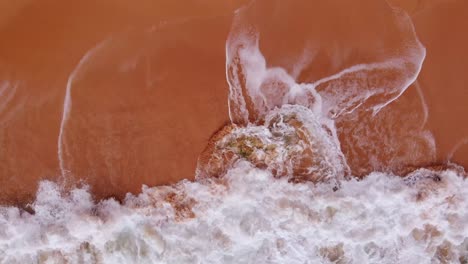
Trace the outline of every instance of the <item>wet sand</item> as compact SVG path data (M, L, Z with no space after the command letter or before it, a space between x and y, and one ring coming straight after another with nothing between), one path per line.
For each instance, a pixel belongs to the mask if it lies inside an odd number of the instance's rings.
M83 1L77 2L53 0L42 1L26 0L13 4L3 1L0 10L0 93L0 203L23 202L33 198L39 179L81 179L90 184L97 197L122 196L129 191L138 193L142 184L153 185L172 183L182 179L193 179L198 156L206 146L211 135L229 121L227 101L228 90L225 78L225 42L230 29L233 10L240 5L240 1L192 1L176 4L172 1L141 1L130 5L123 1ZM406 163L416 166L445 161L451 156L453 161L468 167L468 125L466 121L468 92L464 88L468 82L465 72L468 67L468 36L464 33L467 25L468 5L466 1L394 1L410 12L418 36L427 49L427 56L417 83L406 91L401 98L389 106L385 118L361 117L371 126L378 122L389 124L389 140L398 146L389 155L384 145L378 160L387 161L381 166L390 167ZM311 3L295 21L288 18L288 27L284 26L281 10L288 10L280 5L265 8L265 14L277 13L277 24L265 24L265 36L272 36L273 45L264 44L262 50L273 65L288 64L280 58L293 58L304 51L304 37L308 34L321 39L328 51L349 49L346 65L373 58L369 48L363 40L373 40L385 22L379 13L387 8L384 3L339 4L336 0L327 4ZM317 56L304 78L314 79L334 73L338 66L333 60L341 56L324 53ZM437 149L436 156L426 155L424 146L414 155L414 137L407 132L430 130L434 135ZM350 154L343 145L344 152L348 154L353 171L357 174L380 168L369 162L367 153ZM302 27L303 32L290 30L291 24L303 25L306 17L308 27ZM64 106L67 90L71 99L64 119ZM427 123L421 93L428 107ZM349 135L344 132L339 137L345 142ZM291 4L291 10L302 9L300 5ZM377 23L367 23L372 18L378 19ZM273 41L277 36L288 41ZM306 10L316 10L312 16ZM349 31L348 23L356 27ZM353 142L349 141L348 148L353 148Z

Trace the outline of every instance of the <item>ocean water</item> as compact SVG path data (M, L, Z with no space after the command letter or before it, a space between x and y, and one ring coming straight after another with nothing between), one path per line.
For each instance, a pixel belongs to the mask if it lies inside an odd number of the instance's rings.
M183 180L173 185L152 187L143 186L139 195L128 194L122 202L111 198L98 201L93 200L91 188L83 182L70 190L59 183L41 180L34 202L22 208L13 206L0 206L0 263L427 263L468 263L468 181L463 169L454 164L441 168L413 168L404 171L403 163L409 160L415 163L435 155L436 148L432 134L424 128L428 112L419 84L415 83L426 56L426 49L418 38L410 17L402 11L388 6L384 8L387 28L380 37L370 39L376 48L361 64L345 65L346 56L335 56L338 71L330 75L313 78L308 72L315 59L314 52L306 51L287 57L295 60L278 63L265 53L264 38L270 32L263 27L269 22L264 15L268 1L253 1L235 12L230 33L226 42L226 77L229 88L228 104L231 124L212 138L198 161L195 181ZM66 89L57 150L62 179L66 182L71 173L68 169L67 126L73 106L72 88L75 82L88 71L86 63L100 56L111 37L86 54L70 76ZM408 89L417 89L421 115L403 109L399 112L388 111ZM396 148L389 134L408 133L408 149ZM370 159L368 168L360 170L353 161L358 156ZM308 47L319 47L320 41L311 37L306 40ZM384 39L393 39L392 45L387 45ZM371 127L371 119L377 120Z

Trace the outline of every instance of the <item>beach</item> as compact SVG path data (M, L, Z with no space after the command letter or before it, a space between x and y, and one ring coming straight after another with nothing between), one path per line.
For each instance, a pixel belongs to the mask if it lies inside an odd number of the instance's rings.
M150 186L173 183L183 179L194 179L198 156L205 148L214 133L230 122L228 110L228 88L225 69L225 43L231 28L233 13L243 2L195 1L183 4L145 1L129 5L121 1L91 1L69 2L50 0L42 1L3 2L0 51L1 96L0 131L2 159L0 165L0 202L21 204L32 200L40 180L48 179L73 185L83 181L90 185L96 198L122 197L128 192L139 193L142 184ZM390 117L373 118L366 114L354 117L351 125L345 120L337 125L344 152L354 175L365 175L374 170L395 170L403 166L426 166L449 161L468 166L468 128L464 114L468 112L465 71L468 61L465 49L468 39L464 33L467 4L463 1L394 1L394 5L406 10L414 23L415 31L427 52L421 71L415 82L381 114ZM333 1L329 3L301 3L264 8L264 15L275 14L272 18L257 17L258 21L273 21L262 25L262 50L270 65L289 67L285 58L297 61L301 54L322 47L299 77L298 81L313 81L334 73L347 66L371 60L377 55L374 45L381 45L377 34L387 22L380 12L387 9L384 3L343 4ZM378 164L370 162L366 150L355 148L350 133L358 134L365 142L365 134L354 130L356 122L371 126L382 123L388 124L388 140L396 148L390 152L385 144L370 143L375 148L374 160L383 161ZM433 134L434 154L431 144L421 139L420 132ZM384 44L391 50L393 36L390 32ZM309 41L309 51L304 51L304 41ZM298 11L295 19L287 16ZM285 19L288 27L280 26Z

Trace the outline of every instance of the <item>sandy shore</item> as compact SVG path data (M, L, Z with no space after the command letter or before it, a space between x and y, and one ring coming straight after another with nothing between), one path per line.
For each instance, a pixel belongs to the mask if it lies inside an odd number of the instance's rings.
M50 0L42 1L26 0L13 4L3 1L0 5L0 93L0 203L23 202L33 198L39 179L59 179L62 174L68 179L81 179L90 184L97 197L122 196L129 191L138 193L142 184L153 185L172 183L184 178L193 179L197 159L213 133L228 122L227 87L225 76L225 42L230 28L232 11L242 3L233 1L206 1L197 0L176 4L172 1L142 1L129 5L123 1L73 1ZM415 122L417 129L432 131L437 148L436 157L426 157L409 161L413 165L443 162L450 157L452 161L468 166L468 107L467 76L465 72L468 67L468 37L465 33L467 25L468 3L464 1L395 1L395 5L400 5L411 14L418 36L427 49L427 56L417 83L419 90L412 86L394 106L396 112L405 111L410 102L417 101ZM361 36L348 34L342 39L327 31L327 17L340 13L343 20L330 23L330 28L377 12L379 5L338 6L333 4L316 4L317 16L309 16L307 23L320 25L320 34L331 43L350 39L360 46ZM275 57L275 52L289 49L294 51L294 38L299 42L303 34L286 29L291 46L274 49L265 48L266 57ZM333 63L324 56L311 70L318 76L333 70ZM376 30L377 25L361 21L355 32ZM370 166L357 157L352 165L355 171ZM421 95L427 104L428 111L427 122L425 118ZM408 143L404 140L398 141L400 134L396 133L394 142ZM67 93L71 101L63 107Z

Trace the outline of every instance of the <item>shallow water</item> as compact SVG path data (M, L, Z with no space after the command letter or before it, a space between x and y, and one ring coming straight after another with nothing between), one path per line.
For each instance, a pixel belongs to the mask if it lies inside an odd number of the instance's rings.
M32 199L40 179L58 180L64 173L76 180L85 179L98 197L123 196L129 191L136 193L142 184L155 185L176 182L184 178L193 179L198 157L212 134L229 121L225 67L225 44L232 27L233 11L244 3L235 1L189 1L182 7L178 3L145 1L130 6L120 1L82 1L73 4L56 0L41 1L26 0L2 4L0 53L1 123L0 200L9 203L23 203ZM259 44L268 69L281 66L295 82L312 84L357 65L377 63L375 71L364 74L379 76L373 82L381 85L378 80L392 81L392 74L402 69L395 60L394 70L383 75L382 60L404 56L395 52L408 40L414 45L411 32L402 28L414 25L415 33L427 52L417 81L398 98L375 115L360 111L336 120L337 132L344 153L355 175L365 175L375 170L394 170L406 165L417 166L450 160L463 165L467 164L467 129L464 118L466 111L466 51L466 1L436 1L390 1L403 8L411 17L412 23L395 24L394 14L385 1L335 2L320 3L311 1L259 3L254 20L244 20L256 24L261 36ZM330 87L335 90L337 82L326 82L318 87L330 103ZM347 112L362 102L362 98L349 94L355 100L335 102L341 105L348 103ZM391 88L390 99L405 86L400 83ZM361 77L348 74L344 88ZM390 98L372 97L369 103L377 105ZM269 106L279 103L273 96ZM411 155L415 148L420 155ZM409 46L401 51L408 53ZM264 76L271 83L272 77Z

